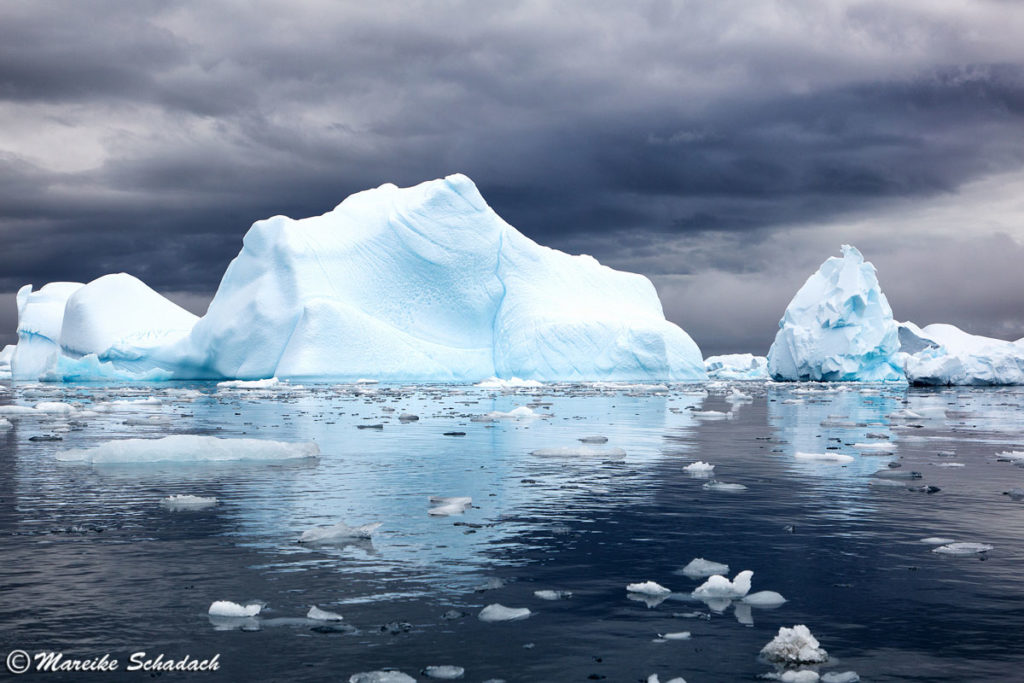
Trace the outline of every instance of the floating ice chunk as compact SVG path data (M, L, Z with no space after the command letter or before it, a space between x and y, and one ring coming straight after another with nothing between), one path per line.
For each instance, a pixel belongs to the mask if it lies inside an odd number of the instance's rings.
M536 380L526 380L515 377L507 379L503 379L492 377L474 385L475 387L484 388L506 389L527 388L542 388L543 384Z
M62 402L40 402L35 405L35 409L37 412L44 413L68 415L76 411L76 407L70 404Z
M733 581L721 575L712 575L700 586L693 591L692 595L697 598L742 598L750 591L753 572L750 570L744 570L737 574Z
M829 672L824 674L821 678L822 683L857 683L861 680L858 674L853 671L847 671L845 672Z
M780 606L788 601L782 595L774 591L761 591L747 595L741 600L745 603L754 607L769 609Z
M428 677L433 679L454 680L463 678L465 671L463 667L448 665L439 665L437 666L428 666L424 668L422 673Z
M168 416L162 415L151 415L149 416L136 416L128 417L124 420L124 424L131 426L150 426L154 425L161 426L169 425L172 419Z
M430 496L429 503L436 505L428 510L428 514L434 516L446 516L463 514L467 508L471 506L472 502L472 497L446 497Z
M716 480L712 480L702 485L702 488L708 490L732 492L737 492L747 490L747 486L741 484L721 482Z
M767 358L746 353L744 354L730 354L707 357L704 362L706 370L710 379L719 380L768 380Z
M740 391L734 387L725 398L726 401L733 404L747 403L753 401L753 397Z
M691 633L688 631L684 631L680 632L674 632L662 634L658 634L658 637L667 640L687 640L691 638Z
M796 625L791 628L780 627L778 635L761 650L761 654L769 661L786 665L813 664L822 663L828 660L828 653L818 645L821 645L805 625Z
M729 565L717 562L709 561L703 558L695 558L688 563L681 571L681 573L693 579L703 578L718 574L723 575L729 573Z
M873 487L888 488L906 488L906 483L904 481L889 479L883 479L873 478L868 480L868 485Z
M931 347L921 349L906 356L905 365L908 378L916 384L943 385L1003 385L1024 384L1024 346L1020 343L970 334L950 324L934 324L918 330L919 335L931 342Z
M707 475L713 472L715 466L703 461L697 461L686 466L682 469L691 474L696 474Z
M14 405L2 405L0 408L0 415L20 416L29 415L39 415L39 412L33 408L28 406Z
M265 461L311 458L319 455L319 449L315 443L309 442L292 443L255 439L227 439L209 436L189 435L175 435L156 439L132 439L112 440L91 448L73 449L57 454L57 459L62 461L95 463L203 462L252 460Z
M370 378L359 378L354 382L358 385L374 385L379 383L379 380Z
M542 417L530 408L526 406L521 406L509 411L494 411L472 418L473 421L492 421L502 419L512 419L516 420Z
M171 510L177 511L182 510L195 510L207 508L217 505L218 501L217 497L205 497L185 494L187 495L171 495L165 498L160 501L161 505Z
M218 382L217 387L221 389L256 390L263 390L283 388L293 388L292 386L275 377L256 380L234 380Z
M349 539L370 539L372 535L383 523L378 522L370 523L354 527L350 526L344 522L339 522L333 525L317 527L304 531L299 538L299 543L329 543L335 541Z
M624 449L612 447L598 448L582 446L584 447L566 447L544 448L538 449L531 451L531 455L537 456L560 457L597 457L616 458L623 457L627 454Z
M531 615L531 611L527 608L510 608L497 603L486 606L478 615L479 620L486 622L497 622L521 620L527 618Z
M841 463L846 463L851 462L855 459L852 456L835 452L815 453L797 452L793 455L797 460L824 462Z
M213 602L208 611L208 615L216 617L241 618L257 616L262 609L262 605L258 603L252 603L244 605L229 601L222 600Z
M416 683L416 679L399 671L393 671L383 670L381 671L363 672L352 675L349 679L349 683Z
M308 611L306 617L307 619L321 621L339 621L343 620L343 616L334 612L324 610L313 604Z
M806 670L791 670L785 671L778 675L778 680L784 683L817 683L820 679L819 675L816 671L804 669Z
M1000 458L1012 461L1024 461L1024 451L1006 451L995 454Z
M936 467L951 468L964 468L966 464L955 462L942 462L940 463L933 463Z
M908 420L917 420L924 419L924 416L908 409L902 409L897 411L887 416L891 419Z
M579 438L578 441L582 443L589 444L604 444L608 442L608 437L597 435L590 436Z
M661 682L657 674L652 674L647 678L646 683L661 683ZM681 677L674 677L665 683L686 683L685 679Z
M673 591L653 581L644 581L646 582L628 584L626 587L627 592L653 596L663 596L668 595Z
M994 546L982 543L972 542L953 542L933 549L932 552L950 555L971 555L984 553L993 550Z
M0 432L10 430L13 426L11 422L4 417L0 417Z
M713 410L697 411L691 411L691 415L696 418L706 420L715 420L732 419L734 413Z
M553 601L571 598L573 593L571 591L557 590L539 590L534 592L534 594L537 598L545 600Z
M944 545L954 543L955 539L940 537L927 537L919 540L920 543L932 545Z

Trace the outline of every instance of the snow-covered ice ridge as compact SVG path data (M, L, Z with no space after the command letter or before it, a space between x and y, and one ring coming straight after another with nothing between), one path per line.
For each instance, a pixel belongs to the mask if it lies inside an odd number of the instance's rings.
M383 380L478 381L491 377L530 380L704 380L706 375L700 350L685 331L666 320L653 284L642 275L612 270L586 255L574 256L539 245L502 220L486 203L469 177L458 174L405 189L389 184L352 195L325 215L296 220L279 216L256 222L245 235L240 253L230 264L206 315L199 320L128 274L109 275L89 283L52 283L35 292L30 285L19 291L19 341L10 364L15 379L81 380L100 379L260 379L273 377L345 380L368 376Z

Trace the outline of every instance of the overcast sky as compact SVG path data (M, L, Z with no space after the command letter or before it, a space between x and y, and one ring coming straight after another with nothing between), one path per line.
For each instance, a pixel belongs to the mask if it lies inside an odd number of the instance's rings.
M617 2L178 2L4 2L0 12L0 344L15 341L14 293L22 284L85 280L124 270L201 314L251 222L275 214L302 217L326 212L352 192L389 182L407 185L457 172L469 174L498 213L534 240L651 276L669 316L691 334L705 353L767 350L787 302L818 264L849 241L874 262L897 319L956 324L972 332L1015 339L1024 332L1024 3L975 0Z

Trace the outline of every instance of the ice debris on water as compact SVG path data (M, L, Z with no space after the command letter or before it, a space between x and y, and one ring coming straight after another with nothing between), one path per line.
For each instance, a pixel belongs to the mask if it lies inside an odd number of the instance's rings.
M795 452L794 457L799 460L836 463L848 463L854 460L852 456L833 452L821 453Z
M741 598L747 595L751 587L751 580L754 573L750 570L745 570L738 573L732 581L721 575L712 575L691 593L695 598Z
M950 555L971 555L985 553L994 549L994 546L982 543L974 542L953 542L934 548L931 552Z
M663 596L668 595L673 591L653 581L649 581L628 584L626 587L627 592L651 596Z
M662 634L658 634L658 637L665 640L687 640L691 638L691 633L688 631L683 631L679 632L673 632Z
M527 388L542 388L543 384L536 380L526 380L515 377L504 379L492 377L475 384L474 386L480 388L508 389Z
M920 543L932 545L944 545L954 543L956 539L941 537L927 537L919 540Z
M659 676L656 674L652 674L646 679L646 683L661 683ZM686 683L685 679L681 677L675 677L665 682L667 683Z
M541 416L532 409L526 406L521 406L509 411L492 411L483 415L473 417L470 421L479 422L489 422L504 419L519 420L539 417Z
M747 486L741 484L722 482L716 480L712 480L702 485L702 488L706 490L722 491L735 492L747 490Z
M530 608L510 608L497 603L486 606L478 615L478 620L489 623L520 620L528 618L531 614Z
M708 577L717 574L723 575L729 573L729 565L721 563L710 561L703 558L695 558L688 563L681 571L682 574L693 579Z
M682 469L691 474L701 474L706 475L712 473L715 466L703 461L697 461L686 466Z
M243 618L257 616L262 609L262 605L258 603L252 603L244 605L229 601L223 600L212 602L207 614L214 617Z
M853 671L846 671L844 672L828 672L822 675L821 678L822 683L857 683L861 680L858 674Z
M534 592L534 596L540 599L552 601L567 599L572 597L572 592L563 590L539 590Z
M749 594L742 598L742 602L746 604L754 607L770 609L780 606L788 601L779 593L774 591L760 591L752 594Z
M428 514L432 516L446 516L463 514L467 508L471 506L472 502L472 497L447 497L431 496L428 501L435 506L428 510Z
M429 678L445 680L455 680L463 678L466 670L462 667L451 665L436 665L434 666L428 666L423 669L422 673Z
M375 522L353 527L342 521L333 525L317 527L304 531L299 538L298 543L318 543L349 539L370 539L372 535L383 523Z
M195 435L174 435L155 439L124 439L108 441L95 447L69 450L56 454L59 461L94 463L205 462L255 460L266 461L313 458L320 454L318 446L311 442L294 443L245 438L223 438Z
M766 645L761 649L761 655L769 661L786 665L813 664L822 663L828 660L828 653L820 647L819 641L812 635L807 626L803 625L796 625L791 628L780 627L778 634Z
M343 616L342 615L322 609L315 605L312 605L308 611L306 617L307 619L319 621L343 621Z
M595 435L583 437L578 439L579 442L587 444L604 444L608 442L608 437L599 435Z
M623 457L627 454L624 449L612 447L606 447L600 448L583 446L581 447L561 447L534 449L530 455L548 457L599 457L614 458Z
M206 497L191 495L172 495L165 498L160 501L161 505L173 511L186 510L197 510L210 507L217 505L218 501L217 497Z
M349 679L349 683L416 683L416 679L399 671L393 671L383 670L381 671L363 672L352 675Z

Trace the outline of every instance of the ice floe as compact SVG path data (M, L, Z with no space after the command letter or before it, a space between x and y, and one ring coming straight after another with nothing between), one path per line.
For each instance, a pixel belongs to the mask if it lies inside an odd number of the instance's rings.
M695 598L741 598L749 593L753 571L745 570L738 573L732 581L721 575L713 575L691 593Z
M444 680L455 680L463 678L466 670L462 667L451 665L436 665L434 666L428 666L423 669L422 673L429 678Z
M197 510L215 506L218 502L217 497L206 497L191 495L172 495L165 498L160 501L161 505L171 510L177 511L186 510Z
M646 582L633 583L626 585L627 592L652 596L664 596L670 594L671 590L653 581L644 581Z
M528 618L531 614L530 608L511 608L495 603L486 606L478 615L479 620L485 622L499 622L520 620Z
M803 625L796 625L791 628L780 627L778 634L766 645L761 649L761 655L769 661L786 665L813 664L822 663L828 660L828 654L820 645L819 641L812 635L807 626Z
M212 602L209 608L208 614L215 617L242 618L257 616L261 611L262 605L258 603L252 603L244 605L229 601L223 600Z
M854 460L852 456L835 452L816 453L800 452L795 452L794 457L799 460L820 462L839 463L848 463Z
M713 480L703 484L702 488L706 490L733 492L737 492L747 490L747 486L741 484L722 482L717 480Z
M307 442L295 443L243 438L225 438L195 435L175 435L154 439L123 439L109 441L94 447L68 450L56 455L60 461L94 463L210 462L223 461L270 461L311 458L319 456L319 449L315 443Z
M703 461L698 461L688 465L683 468L687 473L698 475L710 475L713 471L715 466Z
M718 574L723 575L729 573L729 565L721 563L710 561L703 558L695 558L688 563L680 572L684 575L693 579L703 578Z
M375 522L353 527L342 521L333 525L317 527L304 531L299 538L298 543L329 543L335 541L349 539L371 539L372 535L383 523Z

